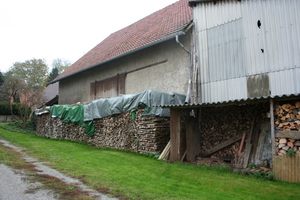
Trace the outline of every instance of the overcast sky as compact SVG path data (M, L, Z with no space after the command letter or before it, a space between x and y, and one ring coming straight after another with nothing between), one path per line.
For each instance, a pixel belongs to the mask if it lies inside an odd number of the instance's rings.
M16 62L22 62L34 58L38 59L40 58L45 59L50 68L53 59L60 58L68 60L73 63L112 33L117 31L147 16L152 13L165 7L177 1L178 0L153 0L149 1L133 0L50 0L0 0L0 71L5 72Z

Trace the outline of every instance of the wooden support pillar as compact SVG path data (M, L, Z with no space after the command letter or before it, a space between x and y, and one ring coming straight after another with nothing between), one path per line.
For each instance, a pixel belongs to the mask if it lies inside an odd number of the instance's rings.
M170 114L170 139L171 143L170 154L170 158L171 162L176 162L180 161L181 157L180 156L180 132L181 128L180 123L180 110L175 109L171 109Z
M193 162L196 160L196 156L200 154L201 150L200 141L200 137L199 122L198 118L196 118L191 116L186 119L186 139L187 153L186 157L187 161L192 162Z
M275 149L275 135L274 131L275 127L274 126L274 104L273 99L270 99L270 115L271 131L271 135L272 151L272 155L274 156L276 154Z

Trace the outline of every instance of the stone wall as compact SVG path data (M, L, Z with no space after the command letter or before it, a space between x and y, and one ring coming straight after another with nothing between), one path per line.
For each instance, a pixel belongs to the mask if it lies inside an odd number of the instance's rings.
M17 121L15 117L12 115L0 115L0 122L12 122Z
M84 128L74 124L64 122L58 118L53 118L48 114L37 116L37 135L51 138L64 139L84 142L101 147L107 147L121 149L143 153L161 153L168 142L170 138L169 118L142 116L143 110L137 110L136 119L132 120L130 112L94 120L95 130L94 136L90 136L84 133Z

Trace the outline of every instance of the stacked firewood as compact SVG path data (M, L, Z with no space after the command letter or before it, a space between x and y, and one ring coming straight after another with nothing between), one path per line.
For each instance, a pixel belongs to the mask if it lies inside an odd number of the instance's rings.
M293 150L295 153L296 154L300 155L300 140L293 139L287 138L276 138L276 149L277 155L286 155L289 150Z
M275 113L275 120L276 130L280 130L283 131L283 130L287 131L291 131L295 130L300 131L300 101L299 101L294 104L285 104L276 106Z
M253 123L253 119L255 119L254 125L259 124L266 120L266 114L269 110L269 104L260 104L258 105L230 106L218 107L209 107L201 109L201 115L206 117L202 117L201 122L201 150L206 151L228 140L233 137L246 131L250 130ZM238 141L233 144L226 147L214 153L209 156L213 159L232 160L236 156L239 149L241 141Z
M94 119L95 133L92 137L84 133L84 128L74 124L64 122L58 118L53 118L48 114L41 115L37 116L37 135L51 138L64 139L89 143L96 146L123 149L136 152L156 154L162 152L164 148L170 139L170 131L169 118L150 116L152 117L142 116L143 110L138 110L136 113L136 119L131 119L131 113L128 112L117 115L110 116L100 119Z
M282 104L283 105L277 105L275 109L275 122L276 136L277 136L275 140L276 144L276 151L277 155L284 155L288 153L289 151L293 153L293 152L300 155L300 102L299 100L298 102Z

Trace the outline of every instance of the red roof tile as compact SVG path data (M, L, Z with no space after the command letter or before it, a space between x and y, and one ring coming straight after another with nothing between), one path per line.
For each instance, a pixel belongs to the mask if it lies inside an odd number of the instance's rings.
M161 40L180 32L192 21L192 9L188 5L189 0L180 0L142 19L131 25L113 33L83 56L77 61L63 72L60 76L55 79L56 82L66 77L83 70L98 64L115 58L131 51Z

